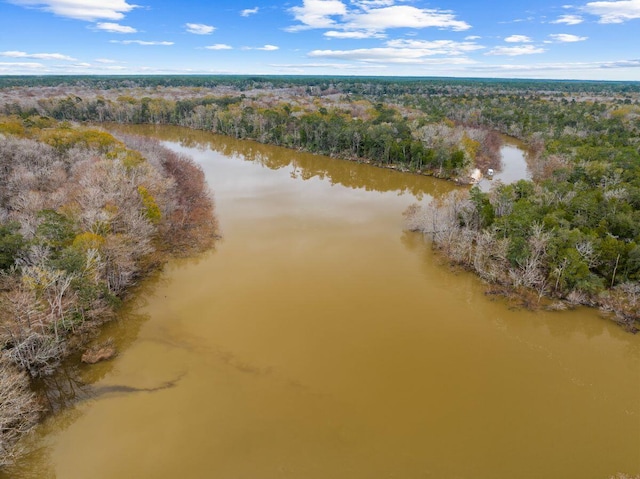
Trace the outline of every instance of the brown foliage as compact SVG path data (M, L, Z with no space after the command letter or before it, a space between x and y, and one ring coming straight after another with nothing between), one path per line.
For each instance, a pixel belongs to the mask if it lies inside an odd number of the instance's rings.
M16 442L19 437L30 430L36 423L39 417L40 408L35 396L30 390L28 376L8 364L0 358L0 467L11 463L19 451L16 448Z
M11 258L14 268L0 273L0 467L17 454L12 444L37 420L39 408L30 390L28 378L50 374L71 351L80 349L86 334L112 313L115 298L124 295L137 279L166 261L167 253L185 255L211 247L216 237L213 203L202 170L188 158L174 153L149 140L131 140L132 144L141 146L143 154L127 149L107 133L84 130L78 132L66 127L63 132L49 131L46 138L54 147L29 139L0 135L0 222L17 222L26 245ZM115 352L108 344L82 356L84 361L93 362L111 357ZM54 141L61 138L68 140L62 147Z
M214 203L202 169L189 158L161 147L155 141L141 137L121 135L121 139L130 147L142 152L150 162L159 164L167 176L173 180L173 187L169 192L168 202L171 206L167 213L168 217L163 230L163 245L173 255L188 255L211 248L217 236L218 227L214 213Z
M167 233L173 252L181 251L186 252L203 250L212 246L217 234L217 224L213 215L213 202L208 192L203 171L187 158L176 154L167 154L163 162L163 168L176 182L178 205L170 219Z

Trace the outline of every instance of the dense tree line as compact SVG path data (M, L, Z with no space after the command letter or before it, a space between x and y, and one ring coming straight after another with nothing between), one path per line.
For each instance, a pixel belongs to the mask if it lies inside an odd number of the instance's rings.
M451 178L467 182L476 166L499 165L500 135L482 126L450 122L429 123L404 116L401 107L366 100L354 101L347 99L335 105L324 107L322 101L297 105L290 101L274 101L270 99L228 95L220 97L204 96L177 100L146 96L139 98L128 95L121 95L114 99L72 96L39 99L31 106L17 102L5 104L5 113L25 118L41 115L63 120L129 123L173 124L217 133L336 157L370 162L377 165L397 168L406 171L416 171L444 178Z
M163 148L150 140L130 137L116 138L100 130L77 127L45 118L22 120L0 117L0 466L11 458L13 441L37 419L38 403L28 388L28 378L49 374L72 349L69 339L87 337L101 322L110 317L121 298L140 277L163 262L168 255L198 251L211 246L216 230L212 203L202 171L190 160Z
M639 82L555 80L479 78L410 77L316 76L292 75L136 75L129 76L73 75L56 76L48 74L47 76L0 76L0 88L23 86L33 87L42 86L63 86L69 88L84 86L94 89L115 89L135 87L141 88L162 86L167 87L210 88L220 85L229 85L239 90L247 90L257 88L278 88L303 87L311 94L313 88L320 92L336 88L343 92L360 93L410 94L457 93L475 92L481 90L495 92L521 93L534 92L573 93L577 92L614 94L634 92L640 92Z
M598 306L614 315L614 319L635 333L640 324L640 167L639 160L633 172L627 172L634 178L632 182L625 182L619 170L595 167L591 165L558 174L552 179L536 184L523 180L511 185L499 184L486 194L474 187L469 191L457 191L424 207L413 206L408 212L408 228L428 234L436 247L455 263L471 269L488 282L506 287L507 294L517 293L534 307L543 296L563 299L570 303Z

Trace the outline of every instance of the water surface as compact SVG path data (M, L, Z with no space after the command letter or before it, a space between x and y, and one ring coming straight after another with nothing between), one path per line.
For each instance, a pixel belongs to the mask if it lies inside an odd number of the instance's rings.
M135 131L164 138L170 148L193 156L203 168L214 191L223 237L215 251L194 259L171 262L163 272L148 281L104 335L114 337L122 352L112 361L74 371L71 378L57 378L60 389L83 400L51 417L26 444L34 451L5 478L57 477L61 479L184 478L250 479L503 478L607 478L618 472L640 474L640 337L630 335L589 309L557 313L514 310L502 301L486 297L482 284L472 275L452 271L436 259L419 234L402 232L402 212L409 204L446 193L454 187L443 181L175 128L140 128Z
M502 141L502 145L500 148L500 167L495 171L493 176L484 176L477 184L481 191L488 192L495 183L499 182L506 184L514 183L522 179L531 179L531 174L529 170L528 160L530 153L523 142L515 138L505 135L501 135Z

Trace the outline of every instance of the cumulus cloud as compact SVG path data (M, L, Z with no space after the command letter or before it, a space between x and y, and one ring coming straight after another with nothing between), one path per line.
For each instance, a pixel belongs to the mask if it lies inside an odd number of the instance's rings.
M626 21L640 18L640 0L620 0L618 1L604 1L590 2L583 6L582 10L590 14L595 15L600 17L599 23L622 23Z
M233 47L229 45L225 44L216 44L212 45L203 47L206 49L213 50L229 50L233 49Z
M570 34L550 34L549 36L553 41L563 43L567 43L584 41L588 39L588 37L579 36Z
M347 20L345 27L349 29L366 29L382 31L392 28L422 28L433 27L450 29L456 31L468 30L471 26L466 23L455 19L455 15L449 11L444 11L432 9L420 9L412 6L404 5L395 5L392 6L367 10L363 12L352 13L347 16Z
M35 7L55 14L59 16L81 20L90 21L94 21L102 19L113 20L121 20L125 14L139 6L132 4L128 4L126 0L10 0L11 3L28 7Z
M259 7L255 7L250 9L245 9L240 12L240 15L246 17L255 14L257 14L259 10Z
M562 15L555 20L550 22L550 23L557 24L576 25L581 23L584 21L583 17L582 17L578 15Z
M137 30L133 27L121 25L116 23L104 22L100 22L95 25L95 28L105 31L113 33L126 33L124 34L133 33L137 33Z
M209 25L196 23L186 23L185 26L188 33L200 35L207 35L212 33L215 29L215 27Z
M95 59L95 62L105 64L110 64L119 63L115 60L102 58L97 58L99 59Z
M340 0L303 0L303 6L292 7L290 11L299 24L289 27L287 31L297 31L309 29L323 29L376 33L380 33L393 28L410 28L419 29L432 27L457 31L463 31L472 27L465 22L457 19L454 13L448 10L429 9L419 8L408 5L397 5L395 0L368 0L352 1L350 9Z
M494 48L484 55L510 56L515 56L544 53L546 49L532 45L519 45L517 46L512 46L506 47L502 46Z
M528 43L532 42L531 38L525 35L512 35L503 39L507 42L512 43Z
M30 54L25 52L19 51L3 51L5 52L0 52L0 56L12 58L27 58L45 60L56 60L73 61L77 61L76 59L69 56L58 53L36 53Z
M304 0L302 6L297 6L290 9L294 16L302 25L291 26L288 30L293 31L306 29L323 28L333 28L336 22L332 17L337 16L342 16L347 14L347 7L339 0Z
M349 60L370 63L432 64L463 64L474 63L465 54L485 47L471 42L458 42L450 40L438 40L434 41L398 39L386 42L385 47L347 50L314 50L308 54L312 57L317 57Z
M174 45L174 42L166 41L152 41L130 40L110 40L110 43L118 43L127 45L132 44L147 46L169 46Z

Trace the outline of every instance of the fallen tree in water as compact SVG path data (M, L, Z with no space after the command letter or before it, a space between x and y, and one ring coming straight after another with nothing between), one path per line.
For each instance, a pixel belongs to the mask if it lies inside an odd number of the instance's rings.
M202 170L188 158L177 154L150 140L131 137L116 138L102 131L61 124L46 119L24 122L0 118L0 283L0 465L8 463L15 453L14 445L19 436L32 427L39 417L40 407L29 387L29 378L50 374L69 353L78 349L96 330L97 326L112 316L121 299L134 284L173 255L188 255L211 247L216 237L213 203Z

